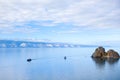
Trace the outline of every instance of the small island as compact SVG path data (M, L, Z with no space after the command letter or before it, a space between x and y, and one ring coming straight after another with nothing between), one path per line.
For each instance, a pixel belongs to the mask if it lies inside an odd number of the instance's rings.
M92 58L108 58L119 59L120 57L118 53L119 52L117 52L112 49L109 49L106 53L105 51L105 47L104 49L101 45L100 47L96 48L95 52L92 54Z

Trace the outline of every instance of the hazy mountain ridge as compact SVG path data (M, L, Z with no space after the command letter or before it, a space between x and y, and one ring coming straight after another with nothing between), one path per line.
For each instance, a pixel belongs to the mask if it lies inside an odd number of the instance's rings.
M96 45L87 45L73 44L66 43L54 42L37 42L27 41L23 41L9 40L0 40L0 48L44 48L44 47L49 48L56 47L54 48L59 48L59 47L64 48L71 47L69 48L76 47L96 47Z

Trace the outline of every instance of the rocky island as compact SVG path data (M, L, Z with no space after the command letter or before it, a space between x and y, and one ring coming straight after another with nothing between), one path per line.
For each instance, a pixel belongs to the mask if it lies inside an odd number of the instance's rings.
M100 46L101 47L96 48L95 52L92 54L92 57L95 58L111 58L116 59L120 58L119 54L117 53L119 52L117 52L112 49L110 49L106 52L105 53L105 48L104 48Z

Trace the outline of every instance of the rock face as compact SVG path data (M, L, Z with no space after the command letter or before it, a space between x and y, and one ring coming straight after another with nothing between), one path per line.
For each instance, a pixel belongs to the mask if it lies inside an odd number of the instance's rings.
M93 58L120 58L120 57L118 53L118 52L115 51L111 49L106 52L104 51L106 50L102 47L98 47L92 55Z
M120 57L118 53L118 52L115 51L111 49L107 51L107 53L106 57L113 58L119 58Z
M95 51L92 56L93 57L99 58L105 56L106 54L105 49L102 47L98 47Z

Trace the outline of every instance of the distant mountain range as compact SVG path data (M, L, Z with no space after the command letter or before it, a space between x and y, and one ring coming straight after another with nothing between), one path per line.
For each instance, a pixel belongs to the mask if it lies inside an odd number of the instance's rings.
M8 40L0 40L0 48L68 48L81 47L97 47L97 45L87 45L73 44L66 43L54 42L37 42L33 41L35 42L29 41L22 41Z

